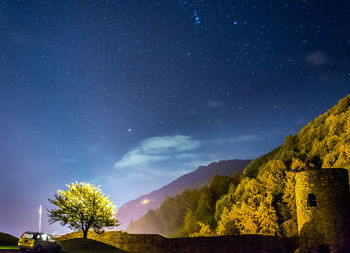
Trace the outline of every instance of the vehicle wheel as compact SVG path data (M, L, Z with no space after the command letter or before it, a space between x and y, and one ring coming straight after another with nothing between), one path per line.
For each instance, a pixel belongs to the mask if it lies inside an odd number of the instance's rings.
M37 246L35 251L38 252L42 252L41 246Z
M20 252L25 252L27 250L24 248L20 248Z
M58 247L55 249L55 253L60 253L61 252L61 248L59 247Z

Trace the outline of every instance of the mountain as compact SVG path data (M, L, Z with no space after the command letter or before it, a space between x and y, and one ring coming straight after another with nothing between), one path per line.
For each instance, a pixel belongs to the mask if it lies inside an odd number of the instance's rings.
M194 171L186 174L178 178L161 188L150 193L128 202L119 208L117 216L121 224L117 229L126 229L131 220L135 221L142 216L150 209L157 209L165 199L167 196L172 197L180 193L185 189L196 189L202 187L200 186L208 185L213 175L231 176L236 172L242 172L245 167L252 161L250 160L226 160L212 163L207 166L200 166Z
M166 198L159 208L155 210L150 210L142 217L135 222L131 222L127 232L138 233L158 233L168 237L201 236L227 235L238 234L256 234L274 236L283 236L292 237L297 236L297 222L295 192L295 176L297 172L308 170L321 170L325 168L344 168L350 170L350 95L342 99L333 107L307 124L297 135L287 135L284 143L267 154L253 160L244 170L243 175L237 174L231 178L214 176L209 185L196 190L188 190L172 198Z

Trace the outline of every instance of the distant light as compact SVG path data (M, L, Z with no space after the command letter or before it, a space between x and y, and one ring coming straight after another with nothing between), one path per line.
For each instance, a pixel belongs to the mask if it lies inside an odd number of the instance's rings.
M130 128L128 128L128 132L131 132L133 130Z
M234 25L238 24L238 21L234 21L233 23Z
M147 199L145 199L140 203L143 205L145 205L149 203L151 201Z

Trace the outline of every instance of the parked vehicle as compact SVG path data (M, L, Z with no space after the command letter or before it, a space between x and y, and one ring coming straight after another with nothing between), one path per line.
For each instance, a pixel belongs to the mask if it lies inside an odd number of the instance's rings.
M55 241L55 239L50 235L46 233L30 232L27 232L23 233L18 242L18 248L19 248L21 252L23 252L27 250L33 250L37 252L45 251L52 252L60 252L61 248L61 245Z

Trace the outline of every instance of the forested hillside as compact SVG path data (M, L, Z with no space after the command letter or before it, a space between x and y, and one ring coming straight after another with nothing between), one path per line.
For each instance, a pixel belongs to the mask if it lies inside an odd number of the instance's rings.
M297 232L296 213L294 190L295 183L294 178L295 172L311 169L334 168L343 168L350 169L350 94L328 111L311 122L297 134L287 136L284 144L271 152L255 160L247 166L242 176L237 174L233 177L213 177L209 187L204 187L199 190L189 190L172 198L167 198L158 210L151 210L144 216L129 226L128 232L145 233L158 233L167 236L199 236L241 234L255 234L285 236L295 236Z
M121 224L120 229L126 229L132 219L134 221L145 215L149 209L155 209L159 208L166 198L168 196L173 197L181 193L186 189L190 189L192 190L201 188L201 187L209 184L213 175L232 176L236 172L243 172L244 169L252 160L245 160L235 159L233 160L223 160L211 163L206 166L200 166L194 171L183 175L159 189L147 194L141 196L124 204L118 211L117 216Z
M167 197L158 210L149 210L145 215L135 222L131 222L127 231L130 233L151 233L161 234L169 237L186 236L190 235L195 231L199 230L200 226L197 221L200 221L204 224L211 224L214 228L215 224L215 203L221 196L227 192L229 187L237 186L241 177L241 173L237 172L232 178L225 176L214 175L212 179L209 187L202 187L201 189L191 190L186 190L181 194L177 195L174 197Z

